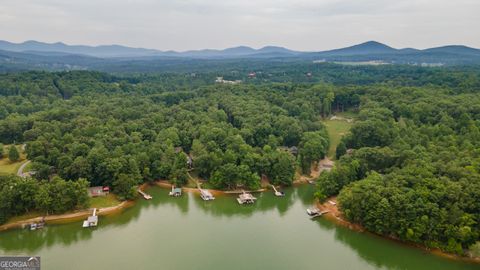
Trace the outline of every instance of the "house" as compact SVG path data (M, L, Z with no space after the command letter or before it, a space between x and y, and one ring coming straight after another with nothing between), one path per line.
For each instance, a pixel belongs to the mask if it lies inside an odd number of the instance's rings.
M102 186L94 186L96 187L92 187L88 188L88 193L90 197L94 197L103 196L109 194L104 192L104 187Z
M256 73L254 72L250 72L248 75L249 78L255 78L256 77Z
M231 84L238 84L242 82L241 80L237 80L233 81L229 80L224 80L223 77L217 77L215 81L216 83Z

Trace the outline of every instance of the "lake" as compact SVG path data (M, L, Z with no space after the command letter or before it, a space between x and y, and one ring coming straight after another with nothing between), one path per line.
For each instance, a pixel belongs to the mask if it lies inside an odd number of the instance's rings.
M259 198L255 205L242 206L237 203L234 196L222 196L211 202L203 202L197 194L184 193L180 198L168 197L169 190L153 187L147 190L154 197L151 201L138 200L136 204L120 213L99 218L99 227L92 229L83 229L80 221L68 224L48 225L45 229L36 231L12 230L0 233L0 254L41 255L42 269L119 269L311 269L433 269L437 270L480 269L478 265L446 259L435 255L366 233L355 232L321 218L310 220L305 211L312 203L313 186L306 185L286 190L286 197L278 198L270 192L254 195Z

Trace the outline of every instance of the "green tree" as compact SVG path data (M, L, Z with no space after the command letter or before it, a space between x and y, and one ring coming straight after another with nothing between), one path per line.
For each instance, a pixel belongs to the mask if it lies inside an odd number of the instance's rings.
M8 157L11 162L15 162L19 160L20 159L20 155L15 145L11 145L9 149L8 156Z
M270 171L266 174L271 178L272 184L277 185L284 185L288 186L292 185L295 174L296 166L295 160L293 156L289 153L285 151L274 151L274 154Z
M128 200L132 199L136 197L136 187L138 183L137 179L136 179L130 175L124 174L123 173L118 175L117 179L113 181L113 191L118 195L121 200Z
M332 110L332 104L335 98L335 96L334 92L330 91L326 94L326 95L323 100L323 107L322 105L323 111L323 116L325 117L331 114Z
M328 148L329 142L328 138L324 132L305 132L302 137L300 144L300 151L299 151L302 170L303 174L310 174L312 162L317 161L325 157Z

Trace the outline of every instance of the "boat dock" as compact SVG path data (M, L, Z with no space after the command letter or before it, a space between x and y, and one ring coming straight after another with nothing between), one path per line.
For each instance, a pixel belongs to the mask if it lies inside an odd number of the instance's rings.
M286 196L285 195L285 193L281 191L278 191L275 187L274 185L271 185L274 191L275 196L280 197Z
M199 188L201 198L206 201L214 200L215 198L211 193L210 191L202 189L199 186L198 190Z
M182 195L182 189L180 188L175 188L172 184L172 189L170 193L169 191L169 195L174 197L178 197Z
M92 227L96 227L98 223L98 216L96 214L96 208L93 209L93 214L86 219L88 220L84 220L83 225L84 228Z
M329 212L329 210L322 211L319 209L315 207L313 208L311 208L307 209L307 214L312 218L318 217L323 215Z
M239 204L253 204L257 199L252 194L243 192L242 195L241 193L237 199L237 200Z
M141 190L139 189L138 188L138 193L140 193L143 197L144 199L148 200L152 199L152 196L147 194Z
M44 228L45 222L45 218L43 217L41 221L36 223L32 223L28 225L28 228L31 230L35 230Z

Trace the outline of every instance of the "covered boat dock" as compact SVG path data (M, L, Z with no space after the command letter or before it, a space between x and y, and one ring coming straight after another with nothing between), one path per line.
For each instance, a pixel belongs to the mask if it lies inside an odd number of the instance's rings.
M240 204L253 204L257 199L252 194L243 192L242 195L241 193L237 199L237 200L239 203Z

